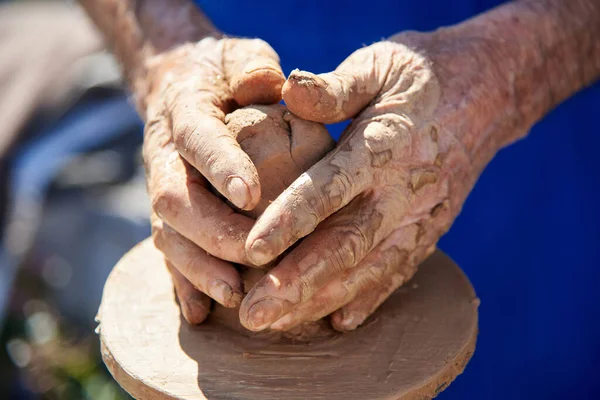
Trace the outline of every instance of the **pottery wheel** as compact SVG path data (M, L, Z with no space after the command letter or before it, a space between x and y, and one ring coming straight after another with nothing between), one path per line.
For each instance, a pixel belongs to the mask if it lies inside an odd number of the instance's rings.
M474 351L477 333L477 308L479 302L468 280L459 267L439 250L420 266L419 272L409 283L395 292L363 326L352 332L342 334L332 331L328 335L301 342L288 339L241 333L220 324L216 317L211 317L202 325L190 326L181 318L170 277L160 252L154 248L151 240L146 240L125 255L110 274L105 286L99 315L102 356L113 376L125 390L138 399L424 399L433 398L462 372Z

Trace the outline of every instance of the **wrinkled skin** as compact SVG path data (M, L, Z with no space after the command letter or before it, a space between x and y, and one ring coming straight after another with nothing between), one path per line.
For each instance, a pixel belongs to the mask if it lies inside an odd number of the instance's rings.
M292 184L264 213L250 232L246 245L248 259L257 265L269 262L302 237L308 236L249 292L240 309L240 318L244 326L255 331L266 329L287 330L303 322L331 315L332 326L340 331L356 329L396 289L411 278L422 261L433 252L440 237L448 230L485 165L501 147L526 134L533 122L531 110L539 105L532 101L523 103L504 94L511 75L499 73L490 54L477 48L478 41L463 39L452 32L441 30L430 34L406 33L356 51L332 73L318 75L294 70L283 88L283 98L291 111L308 120L329 123L354 118L335 149ZM548 90L531 81L517 81L519 94Z
M399 42L390 40L359 50L349 57L335 72L319 76L294 70L284 87L284 99L292 112L309 120L331 123L355 117L333 152L297 180L265 212L251 232L247 242L248 256L256 265L269 262L296 241L316 229L262 281L258 283L243 302L240 315L243 325L252 330L272 329L287 330L304 321L318 319L333 312L332 323L337 330L355 329L397 288L412 277L418 264L434 251L437 240L446 232L471 187L455 180L460 176L476 174L452 132L441 127L435 114L441 95L440 83L427 59Z
M189 0L81 0L121 61L147 124L144 154L148 170L148 185L154 208L153 236L168 260L184 315L192 323L202 322L209 310L209 295L229 308L241 302L241 282L230 262L262 265L271 261L302 237L307 237L249 292L240 309L240 320L250 330L283 329L330 314L336 330L355 329L394 289L412 277L419 262L432 252L439 237L448 229L481 171L500 148L524 136L536 121L567 97L600 77L600 6L596 0L522 0L509 3L457 25L426 34L406 33L357 51L333 73L319 76L295 71L282 89L288 107L300 117L322 123L354 118L336 149L294 182L256 222L237 213L207 190L208 182L238 207L252 210L261 197L255 169L223 126L223 116L241 104L278 102L283 79L275 53L264 42L224 39Z
M419 263L432 252L440 236L447 231L483 168L501 148L525 136L533 124L564 99L600 78L600 4L594 0L524 0L511 2L458 25L428 33L404 33L355 52L332 73L319 75L298 71L291 74L283 88L283 97L290 111L306 119L321 122L334 122L354 118L335 149L300 177L266 209L249 234L246 245L248 259L257 264L267 263L302 237L306 238L248 293L239 311L242 324L252 330L272 329L286 330L302 322L331 314L331 322L338 331L355 329L398 287L412 277Z
M240 275L231 263L250 264L245 257L244 244L254 220L236 212L212 192L209 183L240 209L253 209L261 199L260 185L256 169L224 124L225 115L240 106L252 103L276 103L281 97L281 87L285 79L280 69L277 55L267 44L259 40L227 39L208 37L195 44L187 44L153 57L148 63L148 94L145 98L146 106L146 124L144 146L144 159L147 170L148 191L152 201L152 232L155 244L164 254L173 277L177 295L185 318L191 323L201 323L206 317L210 308L210 297L226 307L239 307L243 293Z

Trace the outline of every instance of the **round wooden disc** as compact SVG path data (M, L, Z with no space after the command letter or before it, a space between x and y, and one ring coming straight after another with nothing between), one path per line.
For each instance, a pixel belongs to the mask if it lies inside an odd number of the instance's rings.
M406 285L395 292L365 324L355 331L304 342L266 339L236 332L211 319L199 326L190 326L181 318L169 274L161 255L147 239L125 255L112 272L106 283L99 315L102 352L104 361L119 384L133 396L142 399L423 399L434 397L462 372L474 351L477 333L477 308L479 302L466 276L447 256L438 251L422 264L416 276Z

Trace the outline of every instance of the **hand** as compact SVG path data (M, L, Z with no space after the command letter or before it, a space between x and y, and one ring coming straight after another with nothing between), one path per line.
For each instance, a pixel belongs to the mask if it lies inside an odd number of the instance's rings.
M285 80L280 68L277 53L264 41L207 37L198 43L185 45L155 57L148 63L147 94L145 99L146 117L144 156L147 171L148 189L152 202L152 231L155 244L166 256L184 317L191 323L200 323L205 319L210 308L210 297L226 307L235 307L240 304L243 293L239 274L231 263L250 264L245 256L244 244L254 220L236 212L210 190L209 183L240 209L253 209L262 197L256 168L223 123L225 115L237 107L253 103L277 103L281 97L281 87Z
M255 331L266 329L287 330L305 321L319 319L332 313L331 322L338 331L356 329L397 288L413 276L418 265L435 250L437 240L448 230L482 169L491 152L481 157L467 152L469 135L456 136L463 131L475 132L483 121L467 94L469 89L476 89L477 68L459 54L454 54L428 35L410 33L358 50L340 65L335 72L319 75L298 71L292 73L283 87L283 97L290 110L302 118L327 124L354 118L334 150L299 178L268 207L252 229L246 242L247 256L254 264L264 264L274 259L299 239L316 230L307 237L249 292L240 309L240 317L244 326Z

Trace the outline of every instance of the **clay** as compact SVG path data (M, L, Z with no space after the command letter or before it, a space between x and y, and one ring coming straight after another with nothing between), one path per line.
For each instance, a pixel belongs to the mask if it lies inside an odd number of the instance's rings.
M261 199L258 205L251 211L241 211L254 218L258 218L270 203L294 181L333 148L334 142L328 133L327 129L321 124L304 120L289 112L285 106L278 104L265 106L255 105L236 110L225 117L225 122L228 129L236 138L242 149L251 159L257 170L261 186Z
M226 126L235 137L243 150L251 159L257 170L261 186L261 199L257 206L250 211L242 210L237 211L254 218L258 218L273 200L277 198L289 185L333 148L334 142L324 125L304 120L289 112L287 108L280 104L266 106L258 105L241 108L227 115L225 119ZM303 324L287 332L277 335L300 340L317 336L328 336L330 331L327 321L316 321ZM232 329L242 332L247 331L239 322L239 308L232 309L216 305L212 312L214 317ZM249 292L277 262L273 262L259 269L238 267L243 281L245 294Z
M393 294L359 330L341 334L328 329L327 335L292 340L274 332L255 333L223 326L218 312L211 314L205 323L193 327L182 318L162 255L153 245L151 240L146 240L126 254L111 273L105 286L98 318L103 360L119 384L133 396L142 399L283 399L382 399L422 400L435 397L464 369L474 350L477 333L477 310L479 302L467 278L449 258L438 251L422 264L413 280Z

